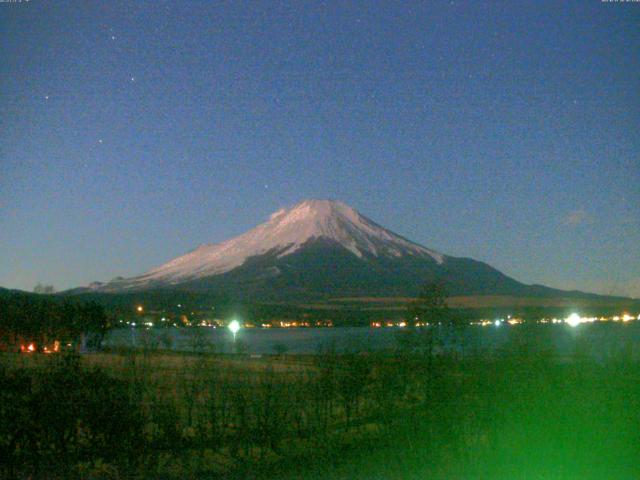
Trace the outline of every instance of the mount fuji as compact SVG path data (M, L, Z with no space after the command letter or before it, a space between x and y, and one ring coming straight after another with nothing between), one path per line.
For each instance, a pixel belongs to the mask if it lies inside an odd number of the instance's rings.
M400 296L414 296L423 284L430 281L444 281L452 295L489 295L556 296L567 292L536 285L524 285L484 263L471 259L448 256L413 242L379 225L342 202L327 200L306 200L290 208L277 211L264 223L235 238L216 244L204 244L191 251L141 275L127 279L119 278L107 283L93 283L85 290L108 293L136 292L150 290L215 291L241 298L262 301L351 297Z

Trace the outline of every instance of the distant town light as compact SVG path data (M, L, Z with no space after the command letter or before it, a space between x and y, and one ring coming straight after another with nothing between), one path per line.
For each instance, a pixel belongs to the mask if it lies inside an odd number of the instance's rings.
M494 325L497 327L499 327L501 324L500 320L495 320Z
M136 309L138 311L136 312L142 313L144 309L143 310L143 306L139 305L138 305Z

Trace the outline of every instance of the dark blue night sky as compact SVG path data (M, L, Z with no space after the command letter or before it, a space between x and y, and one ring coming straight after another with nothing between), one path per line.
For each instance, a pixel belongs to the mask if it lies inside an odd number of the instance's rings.
M640 296L640 3L564 2L316 2L47 2L0 3L0 286L29 289L38 281L64 288L140 273L204 242L216 242L235 236L265 220L272 211L308 198L338 198L389 229L443 253L480 259L527 283Z

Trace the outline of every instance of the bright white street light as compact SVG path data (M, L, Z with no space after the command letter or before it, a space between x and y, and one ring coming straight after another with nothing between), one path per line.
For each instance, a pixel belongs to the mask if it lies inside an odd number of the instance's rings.
M581 323L581 319L579 315L575 313L572 313L565 321L566 323L572 327L576 327Z
M237 332L240 330L240 325L238 321L237 320L233 320L229 323L228 327L230 331L231 331L233 335L234 341L235 342Z

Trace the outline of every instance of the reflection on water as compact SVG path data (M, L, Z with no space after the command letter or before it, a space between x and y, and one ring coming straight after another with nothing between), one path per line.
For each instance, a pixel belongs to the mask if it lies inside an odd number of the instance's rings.
M407 333L410 329L394 328L345 327L335 328L259 329L242 329L237 333L235 347L232 332L223 328L193 327L185 329L121 329L110 331L103 344L108 347L127 346L158 348L168 348L180 351L199 351L206 350L227 353L236 351L251 354L287 353L292 354L313 354L324 348L333 348L337 351L359 351L393 349L397 346L399 336ZM538 348L550 349L560 355L569 355L578 350L596 357L606 357L623 350L640 351L640 321L626 324L614 323L583 324L576 328L565 325L528 325L489 327L467 327L463 333L462 352L467 353L495 350L519 339L535 340L533 344Z

